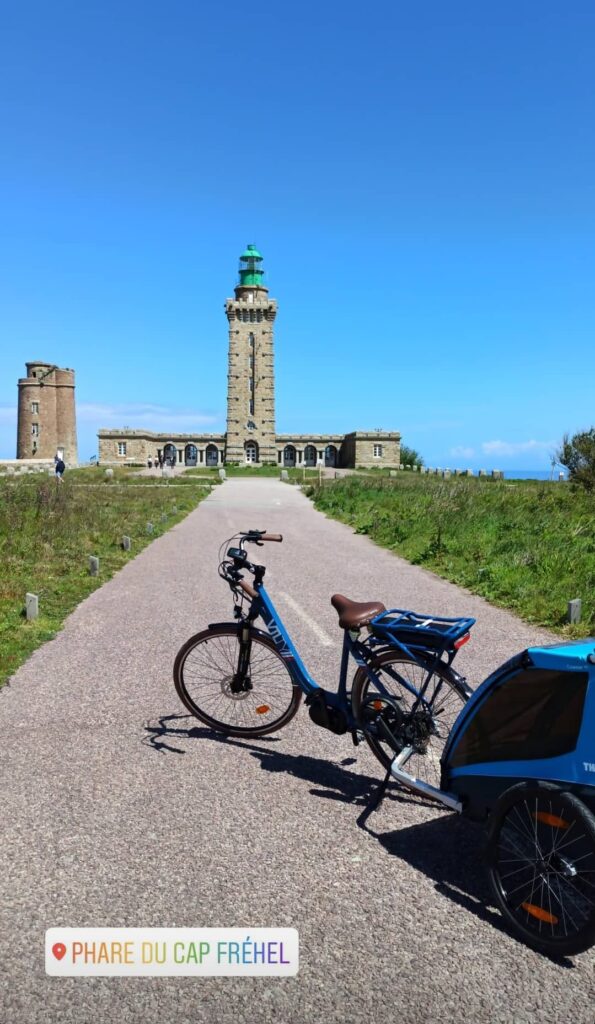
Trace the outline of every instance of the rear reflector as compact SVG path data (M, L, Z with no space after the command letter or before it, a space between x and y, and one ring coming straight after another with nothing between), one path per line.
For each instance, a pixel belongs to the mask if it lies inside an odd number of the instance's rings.
M568 828L570 823L555 815L546 812L538 811L533 815L536 820L545 824L558 828Z
M535 905L528 903L521 903L521 907L538 920L552 924L557 924L559 919L554 915Z
M454 649L458 649L467 643L470 639L470 633L468 632L465 634L454 643Z

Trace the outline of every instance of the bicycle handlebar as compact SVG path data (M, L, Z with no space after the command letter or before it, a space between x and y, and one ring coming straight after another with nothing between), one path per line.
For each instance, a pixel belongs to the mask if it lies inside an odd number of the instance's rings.
M254 600L258 595L257 590L242 578L241 573L245 569L253 575L257 586L262 583L265 572L265 567L251 563L243 546L247 543L253 543L260 547L264 541L282 542L283 538L281 534L272 534L262 530L248 530L235 535L230 540L239 539L239 547L230 547L227 551L227 557L230 561L224 559L220 562L219 574L231 587L236 593L239 589L247 596Z
M235 536L241 537L240 546L243 546L244 543L255 543L258 547L264 541L282 542L283 538L281 534L272 534L262 530L247 530Z

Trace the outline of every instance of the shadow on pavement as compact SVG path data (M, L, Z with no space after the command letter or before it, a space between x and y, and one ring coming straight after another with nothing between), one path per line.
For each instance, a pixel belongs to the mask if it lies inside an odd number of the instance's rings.
M373 815L368 807L359 817L358 826L376 839L390 855L400 858L435 882L435 891L518 942L523 948L528 949L507 927L500 913L495 909L483 857L485 834L481 826L455 814L447 814L437 809L438 817L415 825L383 833L376 831L370 825ZM542 955L560 967L572 968L575 964L568 958Z
M303 755L294 755L275 750L275 745L281 741L279 737L260 737L257 744L253 741L225 736L205 727L184 727L181 723L188 720L190 716L182 715L168 715L159 719L157 723L145 726L148 744L160 752L183 754L185 750L175 744L176 739L183 740L193 739L206 740L246 750L259 761L262 769L269 772L279 772L289 774L323 788L310 789L310 793L322 798L353 803L366 804L379 779L346 770L349 765L356 763L356 759L347 757L337 764L324 759Z
M481 827L454 814L446 814L431 801L424 801L394 785L387 789L383 803L406 803L436 809L437 818L411 826L383 833L374 829L376 814L373 799L380 783L378 778L354 773L346 769L357 761L350 756L337 763L311 756L286 754L274 748L281 740L279 736L261 737L258 743L219 734L208 728L181 725L192 716L173 714L159 718L157 723L145 725L146 742L158 752L184 754L182 746L175 746L175 741L204 740L244 749L259 760L264 771L286 773L322 788L311 788L310 793L321 798L341 801L364 807L357 821L359 827L377 840L391 856L399 857L434 881L435 891L506 935L510 935L500 914L494 908L483 860L484 833ZM569 968L575 966L569 958L546 957L556 964Z

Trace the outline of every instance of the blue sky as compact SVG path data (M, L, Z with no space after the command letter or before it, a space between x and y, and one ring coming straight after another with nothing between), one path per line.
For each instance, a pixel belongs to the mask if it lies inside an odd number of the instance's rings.
M0 164L0 457L15 457L17 379L30 359L76 368L80 458L93 456L99 426L153 427L159 430L224 430L227 340L223 301L234 291L239 253L253 241L264 254L268 286L279 304L276 334L277 430L284 433L372 428L395 429L433 465L545 468L561 434L592 426L595 317L593 291L595 254L594 5L590 2L398 2L245 3L229 0L219 8L197 1L20 2L3 5L0 62L3 157Z

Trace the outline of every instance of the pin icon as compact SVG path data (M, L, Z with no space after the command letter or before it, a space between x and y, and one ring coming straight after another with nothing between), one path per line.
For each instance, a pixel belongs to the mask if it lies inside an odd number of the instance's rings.
M57 942L52 947L52 953L59 962L63 958L66 952L66 947L63 943Z

